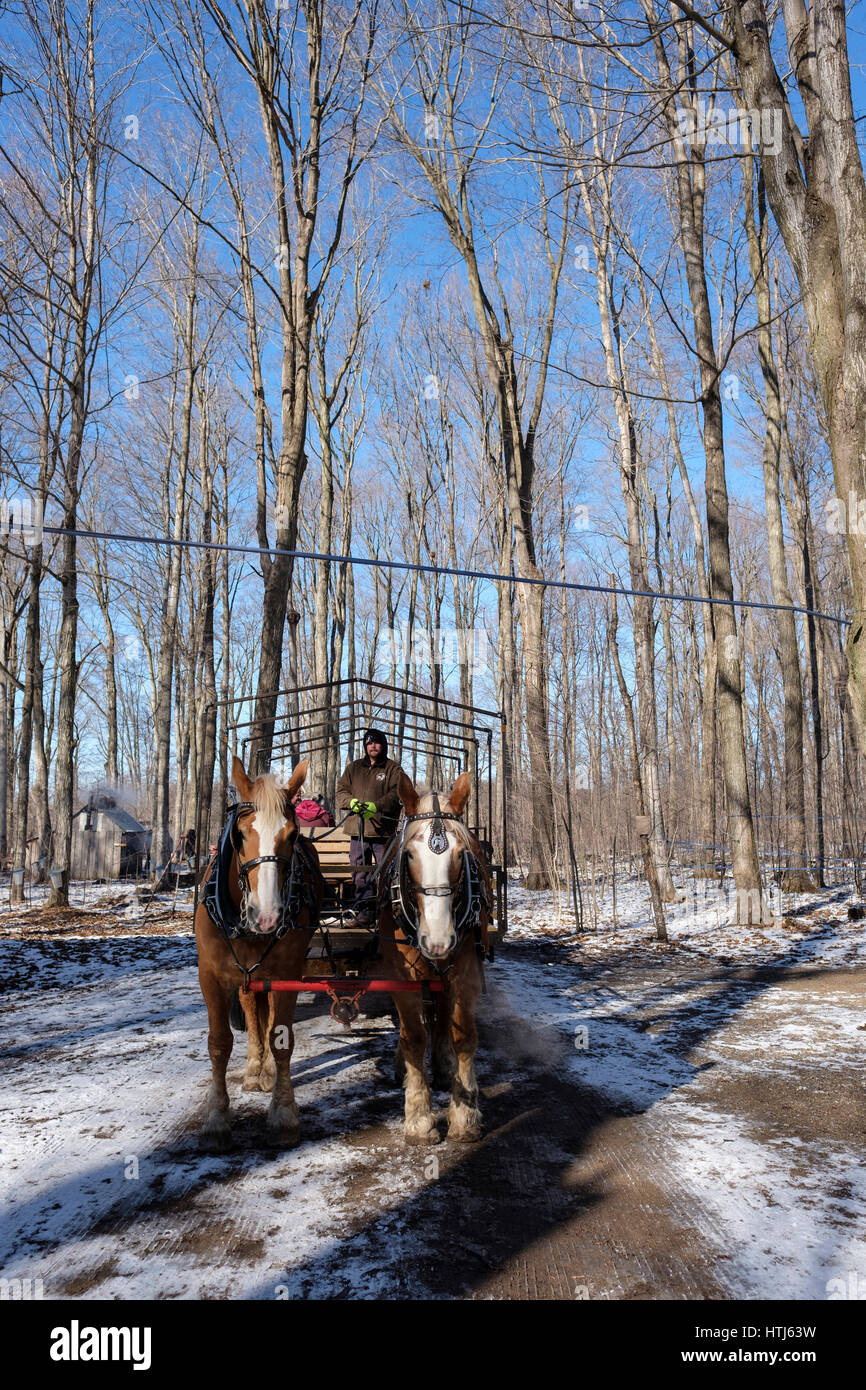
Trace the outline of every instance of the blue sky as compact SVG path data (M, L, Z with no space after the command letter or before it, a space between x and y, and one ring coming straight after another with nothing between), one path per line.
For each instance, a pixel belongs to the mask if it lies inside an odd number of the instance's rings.
M464 273L437 215L412 209L404 201L389 243L383 273L383 304L377 326L384 336L393 335L400 315L425 279L435 287L452 279L459 284ZM590 507L591 528L573 535L572 560L578 565L581 551L605 564L609 545L607 532L618 490L605 412L596 410L582 432L573 471L572 503ZM592 276L587 284L575 267L563 287L561 320L554 346L548 398L552 409L562 389L567 400L575 370L604 384L603 365L597 346L598 328ZM524 208L531 213L533 193L528 178L507 163L486 173L484 197L507 275L530 290L538 240L518 223ZM187 121L178 97L157 56L151 53L141 64L123 103L122 115L135 114L139 122L139 139L128 146L143 164L162 166L169 136ZM135 329L132 308L146 321L145 291L140 293L109 339L104 358L105 376L97 382L97 396L117 392L130 372L146 380L153 372L152 352ZM756 446L739 425L739 411L747 408L743 392L725 408L731 493L761 513L763 489ZM849 42L857 114L866 113L866 22L862 0L850 10ZM118 61L141 53L134 16L115 16L105 22L112 35L105 51L105 67L116 71ZM237 104L234 116L240 148L241 127L248 127L254 147L249 164L261 167L262 153L258 112L247 88L237 76L233 79ZM122 396L99 418L103 444L121 444L128 430L129 414ZM688 463L696 489L700 491L704 468L698 426L693 414L683 418ZM230 241L236 231L229 204L219 198L219 179L213 178L209 213ZM275 411L278 394L278 345L273 338L265 358L269 398ZM238 539L247 542L252 538L251 510L244 506L232 523ZM363 451L361 473L375 480L376 439L371 437ZM257 194L251 172L249 213L254 223L267 207L267 197ZM147 181L128 168L121 178L125 194L146 189ZM255 487L252 469L238 476L238 493L251 501ZM232 261L224 245L214 238L211 252L225 269ZM671 226L658 221L655 252L660 256ZM248 390L242 360L236 361L235 380L241 394ZM430 364L419 358L412 362L420 389ZM6 101L0 109L0 127L14 120L14 107ZM755 371L754 351L743 351L741 371ZM251 574L247 586L253 598L258 592L258 580ZM621 548L615 558L624 577L626 569ZM258 247L263 261L269 256L265 240ZM117 513L107 511L103 519L112 524ZM359 588L369 587L370 579L359 576Z

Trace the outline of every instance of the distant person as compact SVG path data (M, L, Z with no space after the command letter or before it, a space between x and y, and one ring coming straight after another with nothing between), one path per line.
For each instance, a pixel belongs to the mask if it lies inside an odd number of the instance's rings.
M370 925L375 915L375 889L372 869L380 863L386 845L394 833L402 810L398 789L402 769L398 763L387 757L387 739L384 733L374 728L368 728L363 737L364 756L348 764L338 783L337 792L338 809L352 813L354 819L348 823L350 831L350 862L355 870L355 917L359 925ZM363 824L363 846L360 838Z

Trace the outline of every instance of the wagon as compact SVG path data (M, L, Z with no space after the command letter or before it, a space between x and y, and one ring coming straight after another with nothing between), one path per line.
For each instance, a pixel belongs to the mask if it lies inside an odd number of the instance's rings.
M252 775L293 766L303 757L310 761L308 788L322 793L327 804L334 808L336 782L346 763L361 755L360 741L365 727L380 727L389 737L388 755L400 763L413 780L448 788L464 768L472 773L472 796L464 818L481 846L489 866L494 898L488 935L488 960L507 931L507 876L496 847L507 843L507 806L502 768L506 724L504 714L416 690L366 679L348 678L325 684L291 688L278 692L270 756L257 744L256 721L250 717L251 699L216 702L202 711L202 726L222 708L225 738ZM376 928L357 925L352 919L355 872L350 864L350 836L337 812L335 826L301 826L301 830L315 845L326 890L319 926L307 956L308 987L331 991L331 984L357 991L387 988L387 982L375 979L379 952ZM203 787L198 786L196 843L202 842ZM298 982L270 982L269 987L287 986L301 992Z

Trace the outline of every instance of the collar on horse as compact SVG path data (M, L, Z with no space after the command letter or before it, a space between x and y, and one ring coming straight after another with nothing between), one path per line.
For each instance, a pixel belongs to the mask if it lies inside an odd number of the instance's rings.
M462 850L460 872L454 884L430 887L412 881L405 852L409 825L429 818L431 826L427 847L435 854L447 853L448 843L445 822L449 820L463 825L462 817L453 812L442 812L437 795L433 793L433 810L405 817L397 851L387 872L392 914L412 946L417 947L419 920L417 895L455 898L454 924L457 941L452 956L452 966L459 947L468 931L472 930L480 963L484 954L480 925L482 910L490 908L485 879L476 856L466 847Z
M227 822L221 834L212 872L204 887L203 902L213 922L226 939L238 938L277 941L290 930L298 927L298 918L303 908L313 906L311 876L317 869L300 834L296 837L291 856L265 855L244 862L241 858L237 822L241 816L255 809L251 803L238 803L229 808ZM274 932L265 934L249 932L247 925L247 906L250 892L249 875L252 869L265 862L284 863L290 867L280 894L280 917ZM238 875L241 892L240 911L232 901L228 885L232 859L237 858Z

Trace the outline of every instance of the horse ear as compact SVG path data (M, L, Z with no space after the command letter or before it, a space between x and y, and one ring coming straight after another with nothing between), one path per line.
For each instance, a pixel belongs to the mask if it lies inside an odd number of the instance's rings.
M420 798L412 782L405 773L401 772L397 790L399 796L407 815L411 816L416 813Z
M468 801L471 788L470 775L466 770L458 777L453 786L449 798L449 806L456 815L461 815Z
M242 801L246 802L251 799L253 784L238 756L234 754L232 762L232 781L235 786Z
M287 800L291 804L291 799L303 784L307 776L309 765L308 760L302 760L294 769L288 784L285 790Z

